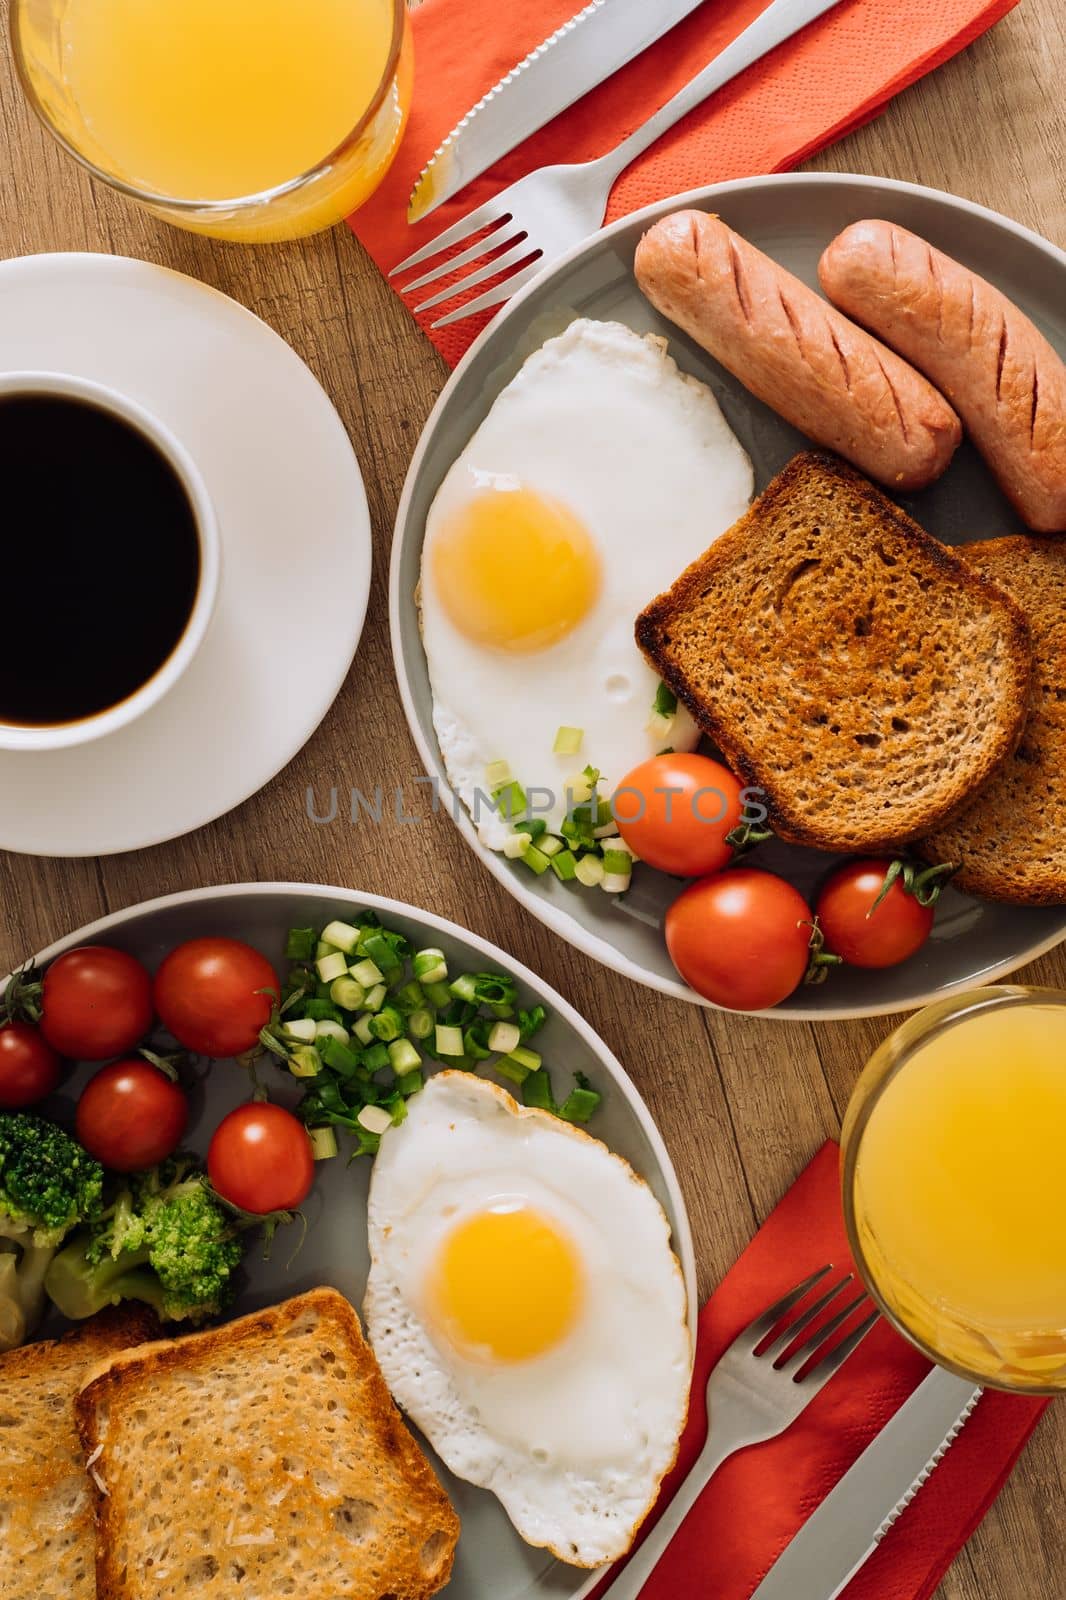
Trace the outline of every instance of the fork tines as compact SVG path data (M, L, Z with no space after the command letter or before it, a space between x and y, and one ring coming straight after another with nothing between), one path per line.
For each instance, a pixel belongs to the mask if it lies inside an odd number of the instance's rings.
M437 236L392 269L389 277L395 277L443 253L446 259L398 289L406 297L479 262L483 263L412 308L417 314L464 294L475 287L506 272L506 280L432 325L437 328L507 300L532 276L536 264L543 252L529 240L527 232L515 230L510 213L500 213L491 201ZM456 254L447 253L466 243L480 233L474 244Z
M833 1337L843 1330L868 1298L864 1290L841 1306L841 1298L855 1279L849 1272L793 1318L788 1315L834 1269L825 1266L809 1276L749 1326L745 1334L752 1342L752 1353L761 1358L770 1358L776 1371L789 1373L796 1382L816 1381L822 1383L845 1361L878 1320L879 1312L875 1309L837 1341Z

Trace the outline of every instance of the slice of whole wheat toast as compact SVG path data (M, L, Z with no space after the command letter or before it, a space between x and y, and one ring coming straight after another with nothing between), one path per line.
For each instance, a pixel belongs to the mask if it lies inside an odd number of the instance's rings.
M1028 618L1035 660L1026 723L1019 747L971 807L919 845L919 852L929 860L961 863L954 885L977 896L1023 904L1046 905L1066 903L1066 538L1021 536L983 541L961 547L960 552L969 564L1012 596Z
M747 784L763 790L771 823L782 839L830 851L884 851L923 836L968 804L1013 752L1022 732L1032 660L1025 619L1009 597L933 538L862 476L833 457L808 452L793 459L742 518L637 617L636 638L646 657Z
M349 1302L324 1287L216 1329L153 1345L109 1363L89 1378L76 1403L82 1441L97 1481L97 1586L103 1600L347 1600L426 1600L448 1580L459 1526L447 1497L397 1412Z
M75 1420L74 1398L87 1371L104 1357L155 1336L159 1324L146 1307L109 1309L60 1338L30 1344L0 1355L0 1600L93 1600L96 1595L92 1501Z

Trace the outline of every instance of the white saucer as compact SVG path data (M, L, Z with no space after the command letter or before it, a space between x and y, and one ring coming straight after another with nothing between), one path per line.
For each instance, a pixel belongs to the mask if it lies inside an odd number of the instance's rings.
M93 743L54 752L0 752L0 849L51 856L99 855L147 847L192 831L242 803L288 763L322 720L347 675L361 633L370 586L372 537L362 477L344 426L319 383L289 346L246 308L196 280L141 261L94 254L51 254L0 262L0 368L58 370L114 386L144 405L173 430L197 461L216 506L222 535L222 574L216 610L203 645L182 679L155 708L126 728ZM4 552L9 572L21 539L34 536L7 523L13 547Z

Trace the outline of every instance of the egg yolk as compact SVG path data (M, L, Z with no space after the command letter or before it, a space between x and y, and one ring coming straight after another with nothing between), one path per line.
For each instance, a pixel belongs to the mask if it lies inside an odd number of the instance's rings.
M601 577L599 552L585 525L563 503L511 481L481 489L448 519L434 543L432 561L434 580L445 612L462 635L479 644L514 653L544 650L568 634L587 615L599 592Z
M436 1258L430 1282L430 1309L434 1323L447 1340L468 1355L504 1362L523 1361L542 1355L566 1337L579 1317L584 1291L582 1266L574 1245L552 1220L520 1201L504 1200L463 1220L448 1233Z

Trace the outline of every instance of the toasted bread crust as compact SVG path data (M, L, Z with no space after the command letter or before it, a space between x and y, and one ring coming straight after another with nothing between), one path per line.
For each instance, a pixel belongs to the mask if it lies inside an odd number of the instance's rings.
M966 807L1015 750L1024 726L1032 657L1025 617L1008 596L923 530L861 475L834 457L808 452L793 459L741 519L638 616L635 632L639 648L747 785L761 789L772 827L786 841L831 851L890 851L927 834ZM817 570L821 587L802 593L802 580ZM979 737L971 733L980 712Z
M0 1600L95 1600L93 1509L84 1475L84 1458L75 1426L74 1397L88 1367L107 1355L156 1335L159 1322L146 1307L130 1306L105 1311L58 1338L24 1346L0 1356L0 1414L11 1411L0 1430L0 1502L6 1509L0 1566Z
M446 1495L395 1408L350 1304L335 1291L323 1288L206 1332L158 1342L106 1363L88 1378L76 1401L77 1426L88 1457L96 1462L97 1587L100 1600L142 1600L196 1592L199 1600L227 1599L253 1566L260 1584L285 1574L293 1600L315 1600L324 1591L353 1600L374 1600L386 1592L401 1600L427 1600L448 1580L459 1526ZM172 1470L159 1495L150 1498L142 1461L154 1453L159 1468ZM139 1441L149 1430L156 1434L146 1452ZM251 1535L237 1530L243 1518L255 1526ZM165 1523L165 1534L152 1530L153 1515Z
M919 853L928 860L960 863L954 882L960 889L982 898L1036 906L1066 904L1066 538L1016 536L978 542L960 549L967 562L1010 594L1029 618L1035 661L1025 730L1019 748L975 802L944 828L918 844Z

